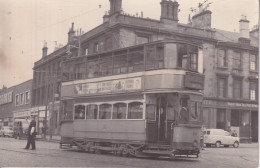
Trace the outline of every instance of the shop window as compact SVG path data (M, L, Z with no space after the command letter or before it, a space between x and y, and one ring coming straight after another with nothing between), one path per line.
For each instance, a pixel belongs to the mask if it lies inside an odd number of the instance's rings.
M240 124L239 123L240 111L238 110L231 110L231 126L239 127Z
M218 67L227 67L227 60L226 51L222 49L218 50L218 58L217 56L218 63Z
M146 49L146 70L159 69L163 68L164 66L164 50L163 46L153 45L151 46L147 46Z
M118 104L114 104L113 107L113 119L126 119L126 113L127 107L125 103L116 103Z
M114 67L113 72L114 74L118 74L127 73L127 51L119 51L121 52L116 52L114 55Z
M134 103L130 103L128 106L128 119L142 119L143 117L143 103L139 102L132 102Z
M140 48L135 48L130 50L129 53L128 59L129 65L129 72L139 72L144 70L144 51L143 47L138 47Z
M241 53L239 52L234 52L233 55L233 68L238 69L242 68L241 67Z
M103 104L99 106L99 119L111 119L111 115L112 105L110 104Z
M89 104L86 108L86 119L97 119L98 117L98 105L92 104L90 106Z
M225 109L217 109L217 128L220 129L225 129L226 123L225 122L226 118L226 114Z
M112 75L113 65L113 63L112 54L110 53L103 55L100 57L99 64L99 76L105 76Z
M140 44L148 43L149 41L149 36L143 35L137 35L136 39L136 43L137 45Z
M256 71L257 69L256 70L257 65L256 67L257 62L256 61L256 55L252 55L251 53L250 58L250 71Z
M149 120L156 120L156 105L152 104L147 104L146 107L146 119Z
M88 58L87 65L87 78L91 78L98 77L99 72L98 59L99 58L93 57L92 58Z
M225 77L218 77L217 80L217 89L218 97L222 98L226 98L227 96L227 78Z
M86 116L85 111L85 106L83 105L76 105L74 109L75 111L74 110L75 114L74 112L75 116L74 114L74 119L85 119L85 114Z
M240 79L234 79L233 84L233 98L239 98L240 99L241 98L242 88L242 80Z
M255 82L251 81L250 84L250 100L256 100L257 94L257 82Z

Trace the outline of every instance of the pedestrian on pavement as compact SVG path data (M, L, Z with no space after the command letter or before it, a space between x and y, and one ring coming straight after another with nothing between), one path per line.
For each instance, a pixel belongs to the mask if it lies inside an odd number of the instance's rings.
M31 121L29 126L28 131L27 144L25 148L23 149L29 149L30 147L31 144L31 150L35 150L36 149L35 144L36 127L36 122L34 117L31 117Z

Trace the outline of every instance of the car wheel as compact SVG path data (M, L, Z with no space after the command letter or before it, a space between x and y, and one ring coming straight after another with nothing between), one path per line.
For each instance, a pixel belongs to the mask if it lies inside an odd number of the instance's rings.
M217 144L215 144L217 148L219 148L221 144L219 141L217 142L215 143Z
M211 144L206 144L206 147L211 147Z
M239 143L237 141L235 142L234 142L233 146L234 148L238 148L239 147Z

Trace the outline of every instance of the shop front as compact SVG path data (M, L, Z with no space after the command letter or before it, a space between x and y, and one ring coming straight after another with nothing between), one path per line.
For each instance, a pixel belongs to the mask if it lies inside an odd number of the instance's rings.
M204 124L205 124L207 128L214 128L223 129L232 133L232 132L236 132L236 133L240 138L240 142L248 142L257 141L258 139L258 117L257 119L258 113L258 104L256 103L251 102L247 101L241 101L237 102L230 100L231 101L226 101L214 100L204 99L204 110L203 114Z

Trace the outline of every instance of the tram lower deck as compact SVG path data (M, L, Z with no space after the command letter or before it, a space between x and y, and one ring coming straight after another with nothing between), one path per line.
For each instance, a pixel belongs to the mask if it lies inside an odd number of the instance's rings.
M106 102L102 97L102 103L97 101L99 99L83 99L79 102L73 103L73 120L69 121L64 120L61 124L61 147L74 145L85 151L98 153L103 151L113 153L117 155L148 156L169 156L169 157L185 155L198 157L200 150L200 139L201 127L200 116L202 96L194 94L166 93L158 93L154 94L146 94L142 96L129 96L109 98ZM144 99L137 99L142 97Z

